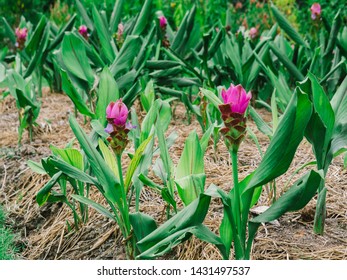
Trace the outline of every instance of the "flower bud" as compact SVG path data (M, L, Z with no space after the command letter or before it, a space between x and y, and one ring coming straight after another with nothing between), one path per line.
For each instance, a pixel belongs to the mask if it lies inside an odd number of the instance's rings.
M16 39L16 44L15 44L17 48L22 49L24 48L25 42L27 38L28 31L27 28L19 28L19 27L15 29L15 34L17 38Z
M129 111L128 110L127 106L123 103L121 99L119 99L119 100L115 102L111 102L108 106L106 110L106 116L109 122L118 126L124 126L126 123Z
M88 31L88 30L87 26L83 25L81 25L78 29L79 34L82 36L87 40L89 36Z
M159 19L160 26L161 28L165 28L167 24L167 19L163 16L162 15Z
M257 28L253 27L252 27L249 32L249 35L251 39L255 39L258 35L258 31Z
M249 104L251 97L251 92L246 93L245 89L240 85L234 86L232 83L227 90L223 89L221 95L225 104L219 105L219 109L222 115L222 117L225 127L221 128L220 132L223 136L226 145L228 149L237 152L240 145L245 135L246 131L246 118L243 116Z
M224 104L230 104L231 110L234 113L238 113L243 115L245 111L249 104L249 102L251 98L251 92L246 93L245 89L240 85L234 86L232 83L229 88L227 90L223 89L221 95L224 102Z
M310 11L311 9L311 18L314 20L319 19L319 18L321 14L321 7L319 3L315 3L311 6Z

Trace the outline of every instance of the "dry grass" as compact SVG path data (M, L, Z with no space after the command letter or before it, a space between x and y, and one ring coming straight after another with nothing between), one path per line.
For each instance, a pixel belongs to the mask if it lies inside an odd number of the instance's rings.
M121 235L116 224L108 220L92 209L89 214L89 221L77 231L68 231L67 221L73 223L71 210L64 205L48 204L39 208L35 200L36 192L46 184L48 177L33 173L26 165L28 158L37 161L50 154L49 143L62 148L73 136L67 121L68 116L73 110L70 100L65 96L57 94L46 94L42 99L43 104L38 122L40 126L34 141L31 145L25 135L21 148L17 147L17 134L16 130L18 123L14 100L9 98L0 105L0 128L2 132L0 140L0 203L6 207L13 222L14 229L20 232L25 248L21 255L26 259L125 259ZM279 220L280 226L267 225L261 226L254 243L252 259L347 259L347 172L343 168L342 158L338 156L330 167L326 184L328 189L327 206L326 235L322 236L314 235L312 229L315 206L314 199L300 212L286 214ZM231 169L228 152L221 140L216 153L210 145L205 156L205 166L207 178L206 187L212 182L227 191L231 189ZM178 247L163 259L221 259L220 254L214 246L193 238ZM185 117L185 110L180 104L175 111L175 116L169 128L168 134L174 130L180 135L169 151L175 165L182 152L186 137L195 128L200 136L202 131L196 120L188 125ZM247 138L240 147L240 175L241 179L255 169L261 159L253 141ZM155 218L159 225L165 221L163 202L153 190L144 188L141 197L141 210ZM310 145L304 141L300 146L288 172L277 181L278 195L282 193L290 175L296 168L304 163L314 159ZM223 213L220 201L213 199L205 224L217 233ZM264 152L269 140L257 131L253 122L248 123L258 137ZM100 194L92 188L90 197L97 202L104 203ZM263 193L259 203L268 206L269 200L267 194ZM271 117L266 111L259 111L266 119ZM79 117L79 121L83 126L83 118ZM84 126L88 130L88 124Z

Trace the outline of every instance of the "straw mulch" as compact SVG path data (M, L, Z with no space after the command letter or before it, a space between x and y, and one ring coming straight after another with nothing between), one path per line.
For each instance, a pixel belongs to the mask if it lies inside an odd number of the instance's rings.
M89 221L77 231L70 230L66 223L73 224L72 213L64 204L47 204L40 208L35 201L36 194L45 184L49 178L32 172L25 163L29 159L37 161L50 155L49 144L63 147L74 137L68 124L68 115L74 111L71 102L66 96L58 94L50 94L46 92L42 100L43 104L38 121L40 126L36 131L35 140L30 144L25 134L21 147L17 147L17 132L18 120L14 100L8 97L0 106L0 127L1 131L0 144L0 204L4 205L9 213L9 223L18 235L18 246L22 249L18 258L29 259L125 259L123 241L118 226L92 209L89 213ZM343 160L341 156L334 160L329 171L326 185L328 189L327 204L326 234L322 236L315 235L312 230L315 208L315 198L303 210L293 213L288 213L281 217L277 225L267 224L260 227L253 247L252 259L347 259L347 172L343 167ZM205 155L205 167L207 178L206 187L213 183L227 191L231 189L231 167L228 153L222 141L220 141L216 153L210 144ZM163 259L220 259L221 257L217 249L212 245L204 243L193 237L182 245L177 246L173 252L163 257ZM179 136L169 153L176 165L183 150L185 139L194 128L201 136L201 128L194 119L191 124L187 124L186 111L182 105L178 105L168 132L176 131ZM240 148L240 179L253 171L262 159L253 141L247 137ZM144 187L141 198L141 211L150 215L160 224L165 221L164 203L154 191ZM282 193L292 172L304 163L314 160L309 143L304 141L300 146L289 171L276 181L278 197ZM217 234L223 213L221 201L213 200L205 224ZM258 132L255 125L250 120L249 125L257 136L264 152L269 142L267 137ZM269 194L264 191L259 203L261 205L270 205ZM97 202L104 203L101 195L91 188L91 198ZM270 122L271 116L265 110L258 111ZM88 131L88 124L84 124L84 118L79 116L78 121ZM124 170L129 161L125 158ZM292 183L305 169L297 176L293 178Z

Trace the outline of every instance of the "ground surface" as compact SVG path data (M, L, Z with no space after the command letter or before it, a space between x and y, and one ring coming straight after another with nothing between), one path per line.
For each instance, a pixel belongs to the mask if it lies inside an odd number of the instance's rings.
M67 221L73 222L71 211L64 205L47 204L40 208L35 201L36 192L48 182L48 177L33 173L25 162L29 159L37 161L50 155L49 144L63 147L72 139L73 135L68 124L68 115L74 111L71 101L65 96L60 94L50 94L46 92L42 100L43 104L38 121L40 128L36 130L35 140L30 144L25 133L21 147L17 147L17 132L18 120L14 100L8 98L0 104L0 202L10 214L9 224L19 236L18 244L23 252L17 257L27 259L124 259L125 255L123 250L122 239L117 225L90 209L90 220L77 231L68 231ZM326 185L328 189L327 206L326 235L322 236L315 235L312 230L315 207L315 199L299 212L285 214L279 221L279 225L266 224L260 227L254 243L252 259L347 259L347 172L343 167L342 157L337 157L329 169ZM210 145L205 156L205 166L207 178L206 187L212 182L227 191L231 186L231 169L228 152L221 140L216 154ZM173 252L163 257L163 259L221 259L218 250L213 246L193 238L187 242L175 248ZM185 109L179 105L176 109L168 133L176 130L179 137L169 151L175 164L182 152L184 142L189 133L195 128L201 136L200 126L194 120L188 125L185 116ZM240 179L248 174L258 165L261 159L254 142L247 138L240 147ZM164 204L153 191L145 188L142 194L141 211L153 216L160 225L166 218L163 214ZM302 142L289 171L277 181L277 195L283 192L288 179L293 171L303 164L314 159L308 142ZM217 232L222 218L222 209L220 201L214 200L205 223L212 230ZM258 132L254 124L250 120L249 125L257 136L264 152L269 142L267 137ZM269 205L268 195L264 192L260 200L259 205ZM102 197L92 190L91 198L102 203ZM266 111L258 111L269 121L271 117ZM84 125L83 118L79 117L79 123ZM88 130L88 124L84 126Z

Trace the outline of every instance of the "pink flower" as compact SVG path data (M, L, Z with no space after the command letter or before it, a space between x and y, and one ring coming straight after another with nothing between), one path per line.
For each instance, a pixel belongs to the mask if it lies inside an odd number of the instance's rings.
M253 39L257 37L258 33L258 32L257 28L253 27L252 27L249 32L249 35L251 39Z
M25 41L27 36L27 28L16 28L15 32L17 39L17 40L21 40Z
M167 19L163 16L162 15L159 19L160 26L161 28L165 28L167 24Z
M315 3L311 6L310 11L311 9L311 17L314 21L317 17L319 17L321 13L321 7L319 3Z
M106 116L109 122L117 126L124 126L126 123L129 111L125 104L123 103L121 99L120 99L115 102L111 102L108 106L106 110Z
M231 110L234 113L244 114L249 104L249 102L251 98L252 97L251 92L246 93L245 89L240 85L234 86L232 83L229 88L227 90L223 89L221 94L223 100L225 104L230 104Z
M78 28L78 32L81 33L79 34L85 38L88 38L88 30L87 26L83 25L82 25Z
M123 34L124 32L124 25L121 23L119 23L118 26L118 30L117 34L120 38Z

